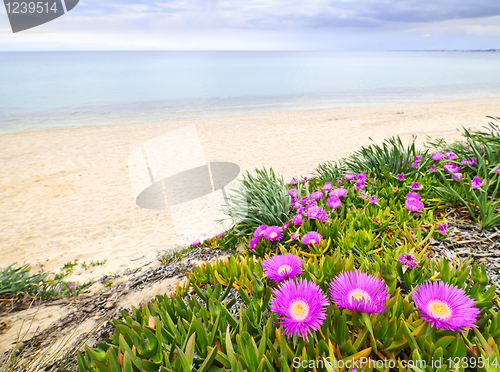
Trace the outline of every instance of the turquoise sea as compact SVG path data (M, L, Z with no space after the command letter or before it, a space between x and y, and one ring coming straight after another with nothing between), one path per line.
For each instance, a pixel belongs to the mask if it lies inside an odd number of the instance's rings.
M249 52L198 52L124 51L120 52L0 52L0 131L13 131L42 128L138 122L165 119L351 106L379 105L403 102L415 102L500 96L500 52Z

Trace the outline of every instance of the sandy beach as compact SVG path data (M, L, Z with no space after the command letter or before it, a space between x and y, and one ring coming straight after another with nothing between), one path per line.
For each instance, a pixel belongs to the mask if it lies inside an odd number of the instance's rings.
M458 128L465 127L478 129L488 124L487 115L496 116L500 107L500 97L492 98L365 107L357 107L176 120L132 124L35 130L0 134L0 157L2 165L2 176L0 180L0 251L0 268L13 263L31 262L33 269L56 270L69 261L109 260L104 266L86 270L80 269L74 274L75 281L96 278L105 273L141 265L155 259L158 251L174 246L179 243L169 210L154 210L140 208L135 204L128 167L128 160L132 151L149 140L184 126L195 124L206 161L220 161L237 163L244 171L264 166L273 168L284 176L286 180L294 176L309 174L319 163L332 159L338 159L369 143L369 137L378 143L389 136L399 135L406 140L417 134L420 144L427 136L451 139L459 137Z

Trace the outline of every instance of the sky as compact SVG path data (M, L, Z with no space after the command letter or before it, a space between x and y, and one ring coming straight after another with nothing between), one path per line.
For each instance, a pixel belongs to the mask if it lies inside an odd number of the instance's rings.
M267 0L223 1L213 0L80 0L79 4L68 13L50 22L22 32L12 33L5 7L0 7L0 51L105 50L330 50L347 51L500 49L500 0L490 0L289 0L285 1Z

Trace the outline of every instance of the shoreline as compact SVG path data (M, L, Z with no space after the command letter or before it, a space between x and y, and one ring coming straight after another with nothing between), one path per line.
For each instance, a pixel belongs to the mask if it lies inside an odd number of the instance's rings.
M486 115L497 116L496 110L500 105L500 97L493 98L375 106L354 107L189 119L180 119L157 122L33 130L0 134L0 158L4 164L4 176L0 181L0 204L5 212L0 219L0 248L4 253L0 260L0 268L13 263L31 262L33 269L56 270L69 261L109 260L104 266L75 272L74 279L82 281L125 268L131 264L138 266L155 259L157 251L175 247L179 244L169 211L141 209L134 202L128 166L128 158L134 149L151 139L186 125L195 124L205 157L208 162L230 161L240 166L242 173L261 166L272 167L287 180L292 177L309 174L318 164L330 160L337 160L370 143L370 138L377 142L394 135L400 135L405 142L416 134L420 145L427 135L436 138L454 139L460 136L459 129L463 126L478 130L489 123Z

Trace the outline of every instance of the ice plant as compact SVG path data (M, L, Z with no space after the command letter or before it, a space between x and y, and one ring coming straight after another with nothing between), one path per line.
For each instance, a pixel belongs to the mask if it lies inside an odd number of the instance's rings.
M405 205L406 209L413 212L420 212L420 211L424 206L424 205L421 201L417 199L412 198L406 200Z
M361 199L365 199L365 200L369 199L369 195L364 192L360 192L359 196Z
M498 174L500 174L500 165L499 165L492 171Z
M435 164L433 165L429 168L428 172L432 173L436 171L437 170L437 166Z
M202 242L198 239L196 240L191 243L191 246L197 246Z
M406 196L405 198L406 200L411 199L415 199L419 200L421 197L419 193L413 192L409 192Z
M351 181L355 179L355 174L353 173L345 173L345 175L344 175L346 180Z
M374 204L378 203L379 199L375 196L370 196L368 200L370 204L371 203Z
M285 282L277 289L273 289L273 297L270 303L270 309L276 314L280 324L279 329L283 329L283 333L289 337L294 336L299 336L307 341L309 336L321 326L326 316L326 307L329 303L327 297L318 285L305 279L292 279Z
M281 227L277 226L268 226L264 231L264 235L267 239L271 241L275 241L281 239L283 235L283 230Z
M423 283L414 289L413 298L416 306L421 312L420 316L428 322L434 327L454 331L459 330L463 332L467 329L477 326L474 323L480 310L474 307L476 302L467 295L464 290L444 282L440 281L428 281Z
M326 182L324 185L323 189L324 191L328 191L332 190L332 183L330 182Z
M474 189L478 189L483 185L484 181L483 179L477 176L474 176L471 182L471 187Z
M330 285L330 297L333 303L337 304L337 306L364 313L382 313L386 307L386 301L389 297L387 288L385 282L381 279L379 279L374 276L357 270L347 272L343 272L336 276Z
M421 184L420 186L419 182L413 182L411 185L411 189L418 190L422 189Z
M318 200L322 198L324 194L322 191L316 191L311 194L311 198L314 200Z
M302 224L303 220L303 218L301 214L296 214L298 215L295 215L292 219L293 224L296 226L298 226Z
M337 182L338 186L341 186L342 184L342 179L340 178L339 177Z
M457 156L453 151L449 151L445 154L446 156L449 160L454 160L458 157Z
M399 181L403 181L405 180L404 175L404 173L400 173L397 177L397 178Z
M359 181L361 182L357 182L354 187L357 190L362 190L365 185L364 180L363 182Z
M476 164L477 160L475 157L471 157L470 159L464 159L460 162L463 164L467 165L472 166Z
M300 235L299 233L294 233L296 232L290 234L290 238L291 240L295 240L299 239Z
M283 255L278 255L274 256L267 260L262 263L262 267L266 276L272 280L277 282L282 281L288 278L292 278L300 275L304 271L302 268L303 263L301 259L297 256L291 253L287 253Z
M249 248L253 250L255 250L257 246L257 245L259 242L259 238L255 237L253 238L249 241Z
M411 269L417 267L419 262L418 262L417 258L414 255L407 253L403 254L396 260L401 263L402 266L405 266Z
M301 181L297 180L299 179L293 178L290 182L291 185L295 185L299 183Z
M265 230L269 227L266 225L261 225L255 230L254 235L254 236L258 238L264 236L264 234Z
M456 173L452 175L452 179L453 181L457 181L462 180L463 175L461 174L463 173Z
M348 191L347 189L343 188L337 188L332 190L329 195L333 197L337 197L339 198L344 196L347 195Z
M443 235L446 235L448 232L448 226L447 222L442 222L444 223L438 223L438 232Z
M297 189L290 189L289 191L288 189L288 193L291 197L295 198L298 197L299 194Z
M318 233L314 231L307 232L309 233L304 234L301 240L302 243L306 245L314 245L319 243L319 242L323 237Z
M326 212L323 208L317 206L313 206L306 210L305 215L309 218L316 219L320 221L327 221L329 220L328 216Z
M330 208L335 209L339 208L341 205L342 204L339 198L335 196L336 197L333 197L327 198L327 203Z
M438 161L444 159L445 155L441 153L434 153L431 158L432 158L433 161Z

